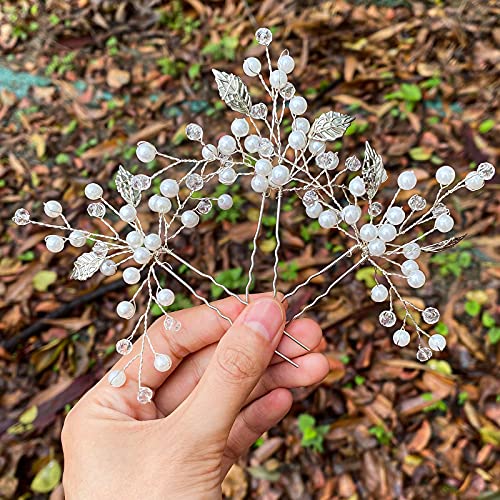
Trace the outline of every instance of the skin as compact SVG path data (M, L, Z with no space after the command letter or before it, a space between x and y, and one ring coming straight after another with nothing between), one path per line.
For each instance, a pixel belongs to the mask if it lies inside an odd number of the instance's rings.
M106 377L84 396L68 415L62 433L65 462L63 482L66 499L170 499L221 499L221 483L231 466L257 439L285 416L293 403L290 388L317 384L328 374L328 362L321 353L306 353L288 338L282 336L285 322L285 305L270 296L252 296L251 304L245 307L234 298L217 301L216 306L235 323L231 326L205 305L172 314L182 325L180 332L165 334L161 321L151 325L150 334L156 351L170 355L174 364L168 372L157 372L153 366L153 354L146 348L141 382L155 391L153 402L143 405L136 401L137 389L136 370L127 370L127 382L120 389L110 386ZM317 323L307 319L299 319L287 325L287 331L313 349L322 350L322 332ZM298 370L273 354L276 348L301 365ZM129 356L119 360L113 369L123 368ZM140 339L134 346L133 355L140 349Z

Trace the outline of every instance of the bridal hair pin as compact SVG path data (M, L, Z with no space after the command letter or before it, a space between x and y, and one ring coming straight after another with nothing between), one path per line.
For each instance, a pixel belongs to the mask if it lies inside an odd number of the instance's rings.
M112 386L121 388L127 381L126 372L135 362L138 366L138 402L149 403L155 394L141 382L145 348L152 350L155 369L163 372L171 369L172 361L168 355L157 352L148 333L148 321L154 304L162 311L165 335L175 335L183 326L167 311L175 299L174 291L162 285L164 278L180 285L231 324L230 319L191 286L179 273L180 266L246 304L252 287L262 224L265 215L273 214L275 245L271 292L277 297L281 245L280 220L284 200L300 197L307 216L318 221L320 227L341 233L348 249L283 296L288 299L322 273L334 272L341 260L350 258L352 265L329 283L327 289L296 313L292 320L299 317L318 303L349 273L365 265L373 266L377 283L370 292L374 302L388 302L388 308L380 312L379 321L384 327L393 328L393 342L400 347L409 345L413 328L417 336L417 360L429 360L433 351L443 350L447 342L441 334L429 335L420 325L418 314L428 326L439 322L439 311L433 307L419 308L404 297L397 286L422 287L427 279L417 263L421 253L439 252L458 244L464 236L454 236L436 243L424 244L424 239L435 233L447 233L453 229L454 221L444 203L445 198L463 188L473 191L480 189L496 172L491 164L483 163L452 187L456 174L451 166L440 167L436 173L437 192L432 202L415 193L403 205L397 201L401 192L413 192L418 180L412 170L403 171L397 178L398 188L387 208L375 200L380 187L387 179L382 157L366 142L363 161L352 155L342 161L329 145L341 137L355 118L335 111L324 112L311 122L305 116L308 104L288 79L296 65L286 49L273 66L269 49L273 34L266 27L256 31L256 40L265 50L265 58L250 57L243 62L243 73L262 85L264 98L253 103L247 86L239 76L213 69L220 97L230 109L244 115L231 122L231 134L222 135L216 144L204 143L204 130L193 122L186 126L186 138L200 143L201 159L182 159L160 152L150 142L140 142L135 152L140 162L149 163L159 156L167 165L150 175L130 173L121 165L115 178L116 189L126 204L117 209L105 200L101 185L92 182L84 188L89 203L87 211L97 229L93 232L72 227L56 199L43 204L46 217L63 221L58 225L32 220L27 210L18 208L12 220L19 225L31 224L59 230L63 235L48 235L45 240L47 249L54 253L62 252L66 244L76 247L91 246L91 250L80 255L74 263L71 278L84 281L98 272L111 277L121 268L124 282L137 287L131 298L117 303L116 314L127 321L136 317L136 299L142 292L147 293L147 302L129 336L116 342L116 352L125 356L131 353L133 339L141 328L140 349L121 370L112 370L107 378ZM196 230L202 216L213 210L229 210L234 205L231 194L210 195L218 184L228 186L238 183L260 195L259 213L248 265L245 293L240 296L183 257L176 249L175 238L183 232ZM154 231L142 224L140 215L157 220ZM157 178L161 179L158 194L147 195ZM397 326L396 301L402 306L403 318ZM122 220L128 232L116 230L112 223ZM306 346L285 331L286 335L306 350ZM267 78L263 77L263 63L268 65ZM295 362L276 351L286 361L296 366Z

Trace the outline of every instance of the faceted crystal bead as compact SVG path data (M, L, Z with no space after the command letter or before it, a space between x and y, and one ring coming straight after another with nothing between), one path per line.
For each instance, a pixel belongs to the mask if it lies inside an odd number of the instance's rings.
M121 387L125 384L126 380L126 376L124 371L122 370L113 370L109 373L108 377L108 381L110 385L117 388Z
M432 210L432 215L435 217L437 217L444 214L448 214L449 213L449 209L442 203L438 203Z
M25 209L21 208L17 210L16 211L12 219L13 222L18 225L25 225L29 224L30 220L30 216L29 212Z
M310 190L305 193L303 198L302 201L305 207L309 207L314 205L318 200L319 198L317 192L313 190Z
M103 218L106 212L106 209L104 204L100 202L96 203L92 203L88 205L87 210L88 214L93 217Z
M108 251L108 247L104 242L100 241L96 241L93 246L92 248L92 252L99 257L104 257L107 255Z
M185 182L187 187L192 191L198 191L202 189L204 184L203 178L198 174L194 173L189 175L188 175Z
M250 116L255 119L259 119L263 120L266 118L268 111L266 104L262 103L257 103L252 106L250 112Z
M188 139L195 141L199 141L202 139L203 135L203 130L200 125L193 123L191 123L186 126L186 135Z
M427 203L425 199L422 196L418 195L414 195L409 198L408 204L411 209L415 211L420 211L425 209Z
M339 164L338 153L334 153L330 151L328 152L324 152L319 154L316 158L316 164L321 168L327 170L331 170L336 168Z
M421 362L425 362L429 360L432 356L432 351L430 348L426 347L419 347L416 356L417 360Z
M150 188L151 184L151 178L148 176L144 174L137 174L139 175L134 175L131 180L131 186L135 189L139 191L144 191Z
M358 171L361 167L361 161L355 156L351 156L346 159L345 164L346 168L349 170L354 171Z
M202 199L198 204L196 208L196 210L199 214L204 215L210 212L212 205L211 201L207 199Z
M260 45L269 46L269 45L272 41L272 32L267 28L260 28L256 31L255 36L256 40Z
M259 154L264 157L271 157L274 152L274 147L272 143L269 139L261 139L259 147Z
M396 321L396 316L393 311L387 310L385 310L380 313L379 317L379 321L382 326L387 327L391 327L395 325Z
M434 324L438 322L440 318L440 314L438 310L435 308L431 307L427 307L422 313L422 317L424 321L428 324Z
M179 331L181 328L181 323L173 318L172 316L166 315L164 321L164 327L166 331Z
M289 82L287 82L279 91L280 95L283 99L288 100L292 99L296 91L294 85Z
M148 387L143 386L139 388L137 395L137 401L142 404L147 404L151 402L154 394L152 389Z
M377 202L372 202L368 209L369 216L375 217L381 214L383 210L383 206L381 203Z
M223 155L224 156L220 156L220 163L222 167L232 167L234 163L231 157Z
M132 342L128 339L120 339L116 344L116 351L120 354L124 356L129 354L131 352L132 348Z
M483 162L477 167L477 171L483 179L487 180L491 180L494 177L495 173L495 168L492 164L487 162Z

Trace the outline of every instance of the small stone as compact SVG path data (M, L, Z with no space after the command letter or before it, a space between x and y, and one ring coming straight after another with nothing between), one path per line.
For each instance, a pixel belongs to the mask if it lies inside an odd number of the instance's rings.
M292 99L295 94L296 90L294 86L294 85L289 82L287 82L284 87L282 87L279 91L280 96L284 99L288 100Z
M426 200L421 196L419 195L414 195L409 198L408 204L411 209L415 211L419 211L424 210L427 204Z
M208 214L212 208L212 203L211 201L207 199L202 199L198 204L196 208L196 210L199 214L204 215Z
M387 327L391 327L395 325L396 321L396 316L394 312L389 310L385 310L380 313L379 318L379 322L382 326Z
M195 141L201 141L201 140L203 136L203 131L202 127L197 124L193 123L191 123L186 126L186 135L188 139Z
M369 205L368 212L370 216L375 217L381 214L383 210L383 205L378 202L374 202Z
M116 68L113 68L108 71L106 79L107 83L111 88L118 89L122 87L130 82L130 72Z
M116 351L120 354L124 356L129 354L132 350L132 342L128 339L120 339L116 344Z
M192 191L198 191L202 189L204 185L204 183L203 178L198 174L194 173L189 175L188 175L185 182L187 187Z
M432 213L434 217L437 217L444 214L449 214L449 209L443 203L439 203L432 209Z
M109 249L105 242L100 241L96 241L93 246L92 248L92 252L99 257L105 257L108 253Z
M419 347L416 356L417 360L421 362L425 362L429 360L432 356L432 351L430 348L426 347Z
M438 322L440 318L440 314L438 310L435 308L431 307L427 307L422 313L422 317L424 321L428 324L434 324Z
M346 159L345 164L346 168L351 171L358 171L361 167L362 165L360 160L355 156L351 156Z
M313 190L308 190L304 195L302 199L303 204L305 207L309 207L314 205L319 199L317 192Z
M30 220L30 216L29 212L25 209L21 208L17 210L12 218L12 221L16 224L22 226L20 225L25 225L29 224Z
M268 109L265 103L257 103L252 106L250 112L250 116L255 119L259 119L263 120L267 117Z
M152 389L144 386L139 388L137 395L137 401L142 404L147 404L151 402L154 394Z
M255 36L256 40L260 45L269 46L272 41L272 32L267 28L260 28L256 31Z
M139 191L144 191L150 188L151 184L151 178L148 176L144 174L137 174L139 175L134 175L131 180L131 186L135 189Z

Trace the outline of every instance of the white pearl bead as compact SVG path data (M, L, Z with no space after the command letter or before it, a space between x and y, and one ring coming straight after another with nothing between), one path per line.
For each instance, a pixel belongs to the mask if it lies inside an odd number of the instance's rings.
M425 283L426 279L425 275L422 271L418 270L413 272L409 275L407 280L410 287L414 288L418 288L422 287Z
M378 232L376 226L370 223L368 223L363 225L360 229L360 236L362 240L368 242L374 240L377 236Z
M386 300L388 296L388 290L385 285L381 284L377 284L379 285L374 286L371 291L371 297L373 301L378 302L382 302Z
M158 290L156 297L159 304L164 307L168 307L173 304L175 299L175 295L173 291L170 289L166 288L164 289Z
M283 186L289 179L289 170L287 166L281 165L276 165L272 170L270 175L270 179L273 184L277 186Z
M366 192L366 189L364 181L361 177L354 177L350 182L348 188L351 194L357 197L363 196Z
M406 259L412 260L416 260L420 255L421 251L420 247L417 243L413 242L409 243L408 243L403 246L403 254Z
M418 270L419 270L419 266L417 262L414 260L408 260L404 261L401 267L402 271L403 274L408 277L409 275Z
M445 233L451 231L451 228L452 230L454 225L454 221L451 216L446 214L441 214L435 221L435 228L440 232Z
M483 187L485 182L483 177L477 172L471 172L466 175L465 180L465 186L468 190L473 191L479 190Z
M268 176L271 171L273 167L271 162L267 159L260 159L256 161L255 166L255 173L259 175Z
M231 125L231 132L237 137L243 137L247 135L249 131L249 125L245 118L240 118L234 120Z
M429 347L434 351L441 351L445 349L446 345L446 340L444 336L440 334L434 334L429 338L428 343Z
M120 301L116 307L116 311L119 317L126 319L128 319L132 318L135 313L135 306L132 302L126 301Z
M262 193L266 191L269 185L268 179L265 177L261 175L256 175L252 178L251 182L251 186L254 191L258 193Z
M322 212L321 213L318 218L318 221L321 227L326 228L331 228L335 226L339 222L337 214L332 210L326 210Z
M292 126L293 130L301 131L305 134L309 133L310 128L310 124L308 120L306 118L302 117L297 117L294 122Z
M143 235L138 231L134 230L130 232L129 232L126 237L126 242L134 249L140 247L143 243Z
M165 354L160 354L156 353L155 356L154 361L154 365L155 369L161 372L165 372L169 370L172 366L172 362L171 357Z
M396 228L391 224L383 224L379 226L378 230L378 234L380 239L386 242L389 242L394 240L397 234Z
M199 217L197 213L192 210L186 210L181 216L181 221L184 226L188 228L192 228L196 226L199 222Z
M290 100L289 104L289 108L292 114L296 115L300 115L304 114L307 109L307 102L305 98L301 96L295 96Z
M135 207L131 205L127 204L127 205L122 206L119 211L120 218L124 221L127 222L131 222L136 218L137 214Z
M311 218L318 218L319 216L323 211L322 205L318 202L315 202L315 203L311 205L306 208L306 214Z
M152 256L150 252L145 248L143 247L139 247L134 251L133 258L137 263L142 265L148 263L150 260Z
M86 197L91 200L96 200L102 197L103 191L102 187L99 184L95 183L91 183L87 185L86 186L84 192Z
M218 144L218 149L221 154L226 155L230 155L235 151L237 146L236 141L233 136L225 135L219 139Z
M237 174L235 170L231 167L226 167L219 173L218 178L220 183L225 185L229 185L233 184L236 180L237 178Z
M451 184L454 180L456 175L455 170L450 166L441 166L436 172L436 179L439 184L443 186L447 186Z
M223 210L227 210L230 209L233 205L233 198L228 194L223 194L218 198L217 203L219 208Z
M362 214L361 208L359 206L355 205L347 205L347 206L343 208L342 213L343 218L346 223L350 225L357 223L360 218Z
M285 72L279 69L271 72L269 79L270 83L273 88L280 89L284 87L286 85L287 81L287 76Z
M159 195L154 203L155 212L161 213L165 213L169 211L172 207L172 203L171 203L170 199L167 198Z
M404 210L400 207L393 206L386 213L386 218L390 223L394 225L398 225L402 223L403 222L405 218L405 214Z
M393 343L400 347L404 347L408 345L410 341L410 336L408 332L402 329L395 331L393 335Z
M259 74L261 70L261 63L258 59L254 57L250 57L250 58L245 59L243 63L243 69L244 73L248 76L253 77Z
M386 247L385 242L378 238L375 238L375 239L369 242L368 245L368 250L371 256L380 256L384 254L386 250Z
M122 370L113 370L109 373L108 377L108 381L110 385L116 388L122 387L125 384L126 380L126 376L124 371Z
M107 259L101 263L100 269L101 273L106 276L112 276L116 274L117 268L116 264L111 259Z
M77 230L70 232L69 238L68 238L71 245L75 247L82 247L86 242L86 234L81 231Z
M59 217L62 213L62 207L61 205L58 201L54 200L50 200L44 204L44 211L46 215L52 218L54 218Z
M302 131L298 130L297 131L293 131L289 134L288 138L288 142L291 148L295 150L301 150L305 148L307 143L307 140L305 135Z
M399 188L403 190L410 190L414 188L416 186L417 180L414 172L410 170L402 172L398 177L398 180L397 180Z
M159 235L155 233L147 234L144 240L144 245L147 249L151 251L155 251L161 247L162 243L161 239Z
M171 198L176 197L179 192L179 187L178 182L172 179L166 179L161 182L160 187L160 191L162 195L168 198Z
M217 149L214 145L210 144L206 144L202 149L201 153L204 160L210 161L214 160L217 156Z
M316 155L320 154L324 152L326 148L326 146L325 142L316 140L312 140L310 141L309 142L309 151L312 155Z
M45 243L47 250L48 250L53 253L58 253L62 251L64 247L64 240L62 237L55 235L50 235L45 238Z
M256 135L250 135L245 138L244 142L244 146L248 153L254 153L258 151L260 146L260 138Z
M140 272L137 268L133 267L127 267L123 272L123 279L125 283L132 285L138 283L140 280Z
M157 153L155 146L148 142L139 142L136 151L136 155L139 161L146 163L150 162L154 160Z
M288 74L292 72L295 66L295 64L294 60L290 55L286 54L281 54L278 60L278 68L284 72Z

